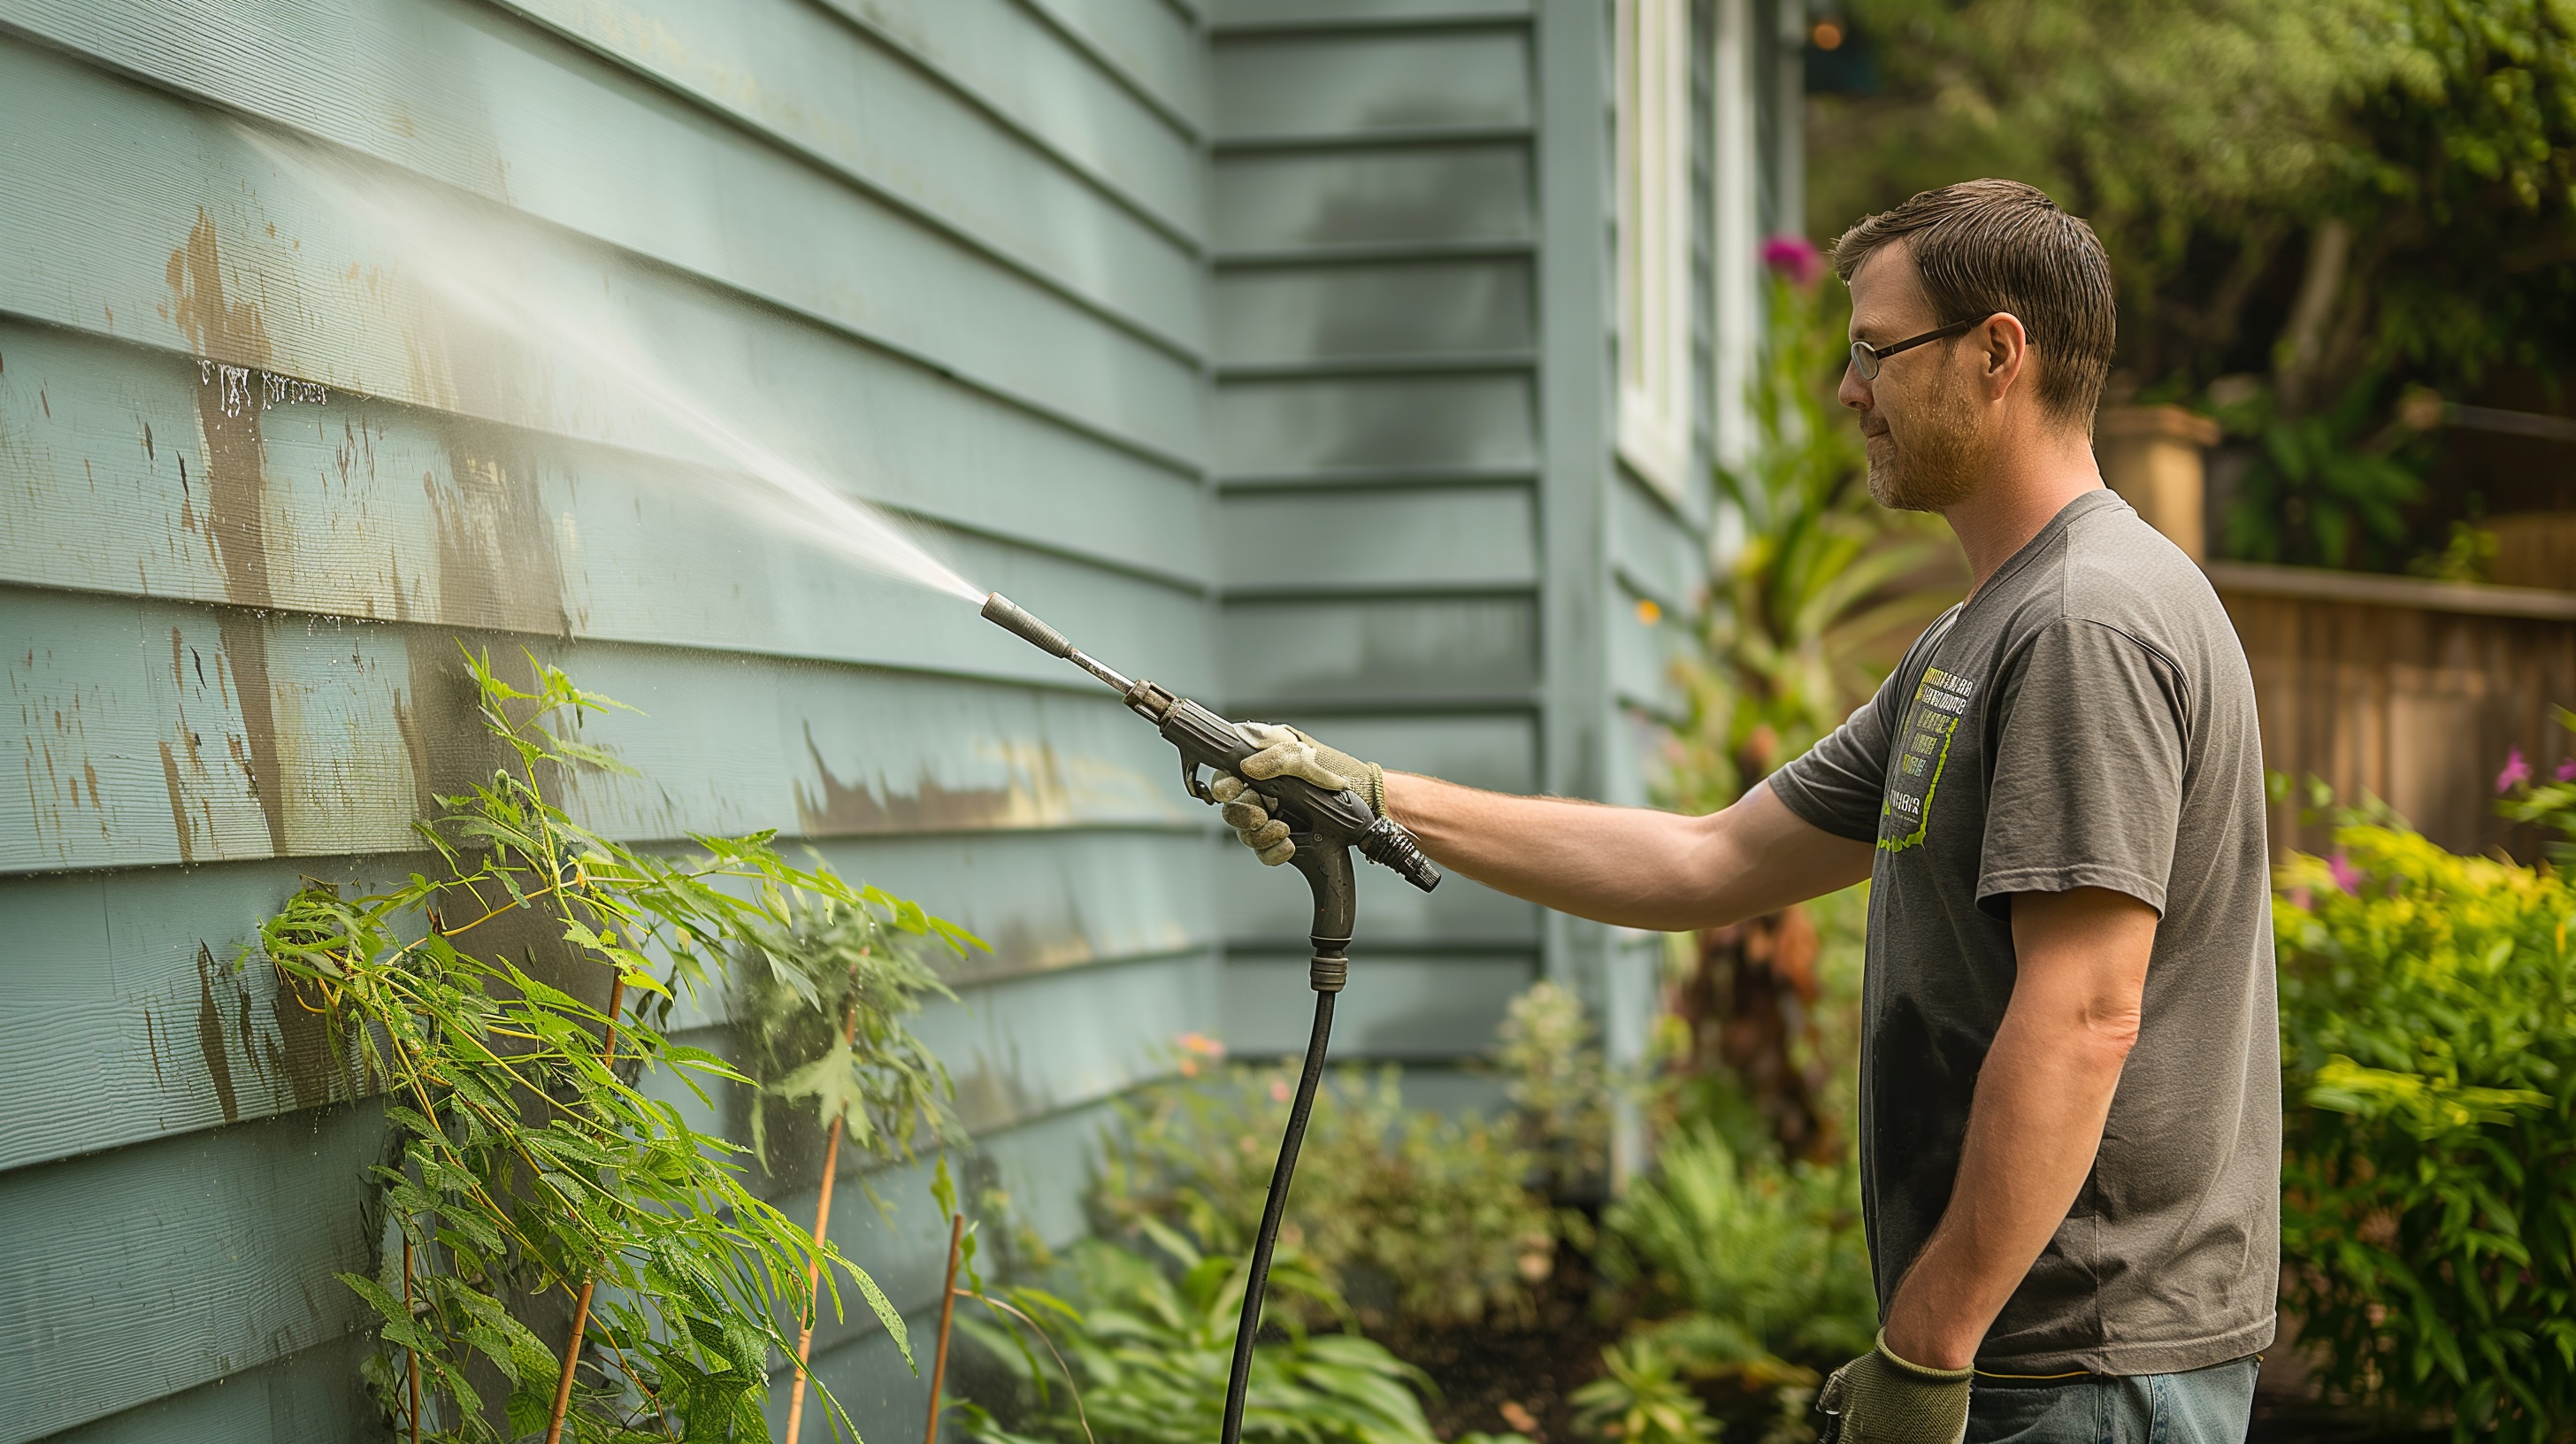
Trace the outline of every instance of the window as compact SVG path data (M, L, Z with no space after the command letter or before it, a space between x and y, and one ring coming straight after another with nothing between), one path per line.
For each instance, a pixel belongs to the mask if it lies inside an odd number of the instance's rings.
M1618 451L1629 467L1671 497L1681 497L1689 464L1692 429L1690 143L1690 32L1688 0L1617 0L1618 329Z

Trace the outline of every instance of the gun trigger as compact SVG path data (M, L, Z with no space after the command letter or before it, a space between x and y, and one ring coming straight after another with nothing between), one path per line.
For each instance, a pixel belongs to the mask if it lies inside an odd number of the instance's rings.
M1189 794L1206 804L1215 805L1217 800L1200 778L1201 765L1184 756L1180 762L1185 789Z

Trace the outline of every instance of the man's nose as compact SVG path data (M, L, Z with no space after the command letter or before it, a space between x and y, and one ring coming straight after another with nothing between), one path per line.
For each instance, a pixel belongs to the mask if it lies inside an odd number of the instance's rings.
M1858 376L1856 368L1847 363L1836 394L1840 403L1852 410L1864 412L1869 410L1874 400L1872 388Z

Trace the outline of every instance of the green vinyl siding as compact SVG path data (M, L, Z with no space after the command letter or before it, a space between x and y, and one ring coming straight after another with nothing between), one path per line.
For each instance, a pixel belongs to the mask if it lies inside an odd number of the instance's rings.
M1293 1048L1305 1025L1303 886L1246 862L1178 788L1168 749L1088 682L939 597L835 556L678 414L695 406L850 494L897 509L972 581L1019 595L1106 660L1212 702L1311 727L1370 757L1492 788L1639 796L1674 625L1638 622L1638 596L1677 612L1700 583L1705 497L1668 501L1621 475L1610 449L1608 7L1586 0L0 0L0 672L0 742L17 773L0 818L0 1196L0 1442L291 1444L368 1438L360 1311L332 1272L370 1264L363 1172L381 1138L372 1103L330 1105L313 1023L239 947L304 877L372 887L426 865L411 826L488 765L455 649L527 650L642 710L588 723L645 775L579 777L563 798L583 823L646 844L764 826L991 939L921 1026L958 1079L972 1172L1051 1245L1083 1232L1085 1184L1120 1095L1166 1068L1175 1034L1213 1032L1253 1055ZM1565 921L1457 877L1427 897L1369 869L1340 1055L1405 1061L1409 1092L1482 1107L1491 1090L1456 1070L1534 976L1576 980L1632 1054L1652 942ZM668 394L646 396L526 341L451 332L364 198L432 193L565 315L667 370ZM927 1336L944 1238L916 1167L869 1178L890 1209L838 1208L832 1231ZM827 1324L815 1361L874 1440L919 1428L925 1389L872 1322ZM787 1116L765 1190L793 1216L813 1207L812 1128ZM721 995L682 1008L681 1035L723 1054L735 1047ZM748 1137L746 1100L729 1096L691 1116Z

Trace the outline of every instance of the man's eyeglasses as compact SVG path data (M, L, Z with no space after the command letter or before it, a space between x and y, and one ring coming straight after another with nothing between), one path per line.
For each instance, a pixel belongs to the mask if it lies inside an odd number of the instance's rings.
M1853 342L1850 348L1851 366L1862 380L1875 380L1886 358L1912 348L1959 335L1979 324L1979 320L1966 320L1953 323L1883 347L1877 347L1862 341Z

